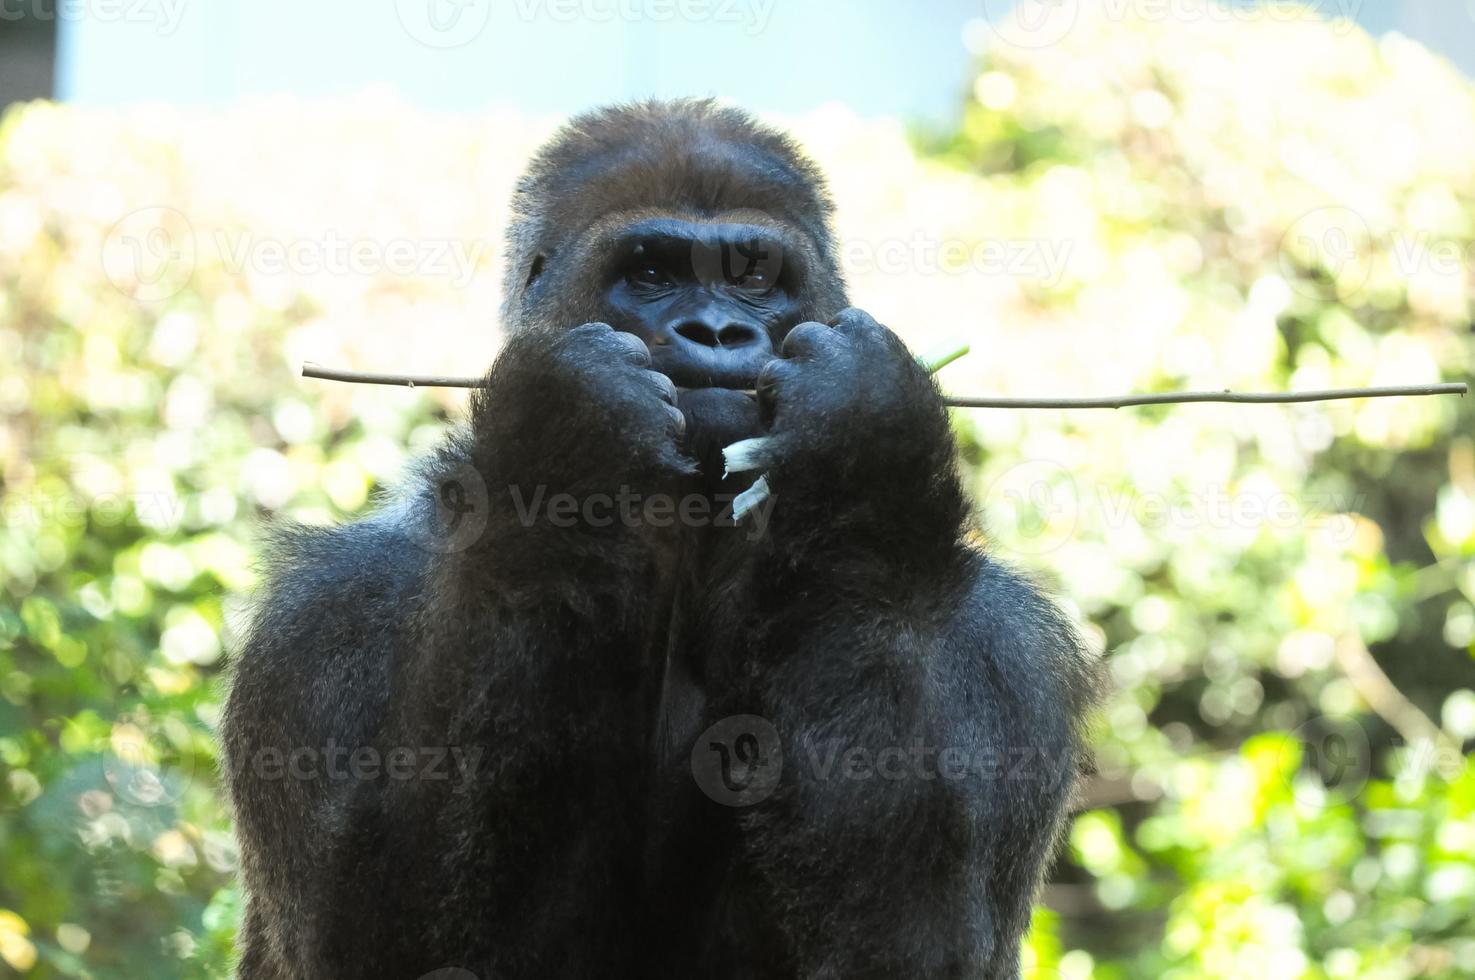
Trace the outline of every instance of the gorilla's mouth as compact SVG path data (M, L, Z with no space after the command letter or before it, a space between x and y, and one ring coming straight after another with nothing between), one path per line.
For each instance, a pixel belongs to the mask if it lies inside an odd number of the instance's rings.
M732 352L715 351L716 356L698 354L694 357L691 351L683 351L673 356L665 356L668 350L658 347L652 351L652 367L664 374L679 388L690 389L711 388L750 391L754 388L759 374L765 365L775 358L767 351L733 356Z

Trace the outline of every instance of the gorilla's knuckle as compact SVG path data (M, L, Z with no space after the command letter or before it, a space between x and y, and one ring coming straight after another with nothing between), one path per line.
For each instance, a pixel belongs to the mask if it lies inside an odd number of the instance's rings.
M635 364L642 366L648 365L651 361L651 354L645 343L638 337L630 333L617 331L611 333L607 338L611 351Z
M834 329L843 335L850 336L870 335L877 336L885 334L887 329L870 314L858 308L850 307L841 311L832 322Z
M678 390L675 384L666 376L656 371L645 371L644 375L648 383L655 388L662 400L673 405L675 404L678 394Z
M589 322L569 329L564 336L566 341L580 344L592 342L602 337L613 333L613 329L610 325L600 322Z
M775 360L770 362L760 371L755 380L755 390L760 398L774 395L787 377L793 373L792 363L781 360Z
M797 325L789 333L782 344L782 353L784 357L802 357L811 356L835 345L839 338L834 329L827 325L814 322L810 322Z

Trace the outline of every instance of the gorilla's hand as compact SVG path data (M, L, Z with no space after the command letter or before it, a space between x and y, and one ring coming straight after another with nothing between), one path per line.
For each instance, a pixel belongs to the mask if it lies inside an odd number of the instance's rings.
M797 462L804 457L842 469L884 467L898 460L890 454L920 439L936 436L937 420L945 420L941 399L925 369L919 366L898 337L867 314L854 308L843 311L828 325L811 322L795 326L783 342L780 359L768 363L756 383L761 417L774 435L779 456Z
M678 446L686 421L676 403L677 389L664 375L649 369L651 355L642 340L602 323L589 323L566 330L531 330L514 336L506 344L473 408L472 429L485 464L482 471L499 482L546 487L550 493L616 492L625 486L645 492L655 491L666 478L693 471L693 463Z
M946 407L931 377L895 335L862 310L846 309L829 324L807 323L795 327L784 340L781 358L767 365L756 382L760 414L772 437L764 453L772 462L766 469L770 486L777 498L776 521L797 513L832 520L844 512L848 521L875 519L904 530L910 525L941 525L944 534L954 535L962 521L962 500L954 463L955 451Z

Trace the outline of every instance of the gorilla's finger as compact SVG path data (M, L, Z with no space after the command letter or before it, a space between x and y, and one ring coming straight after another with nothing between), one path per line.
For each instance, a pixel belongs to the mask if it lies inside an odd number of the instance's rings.
M638 337L628 332L614 331L609 339L620 355L635 364L642 367L649 365L652 359L648 346Z
M610 356L620 357L641 367L648 365L651 360L649 350L643 341L634 335L626 332L617 331L607 323L599 322L589 322L568 330L568 338L576 342L585 343L598 347Z
M827 325L814 322L807 322L794 327L783 341L781 352L784 358L804 358L813 357L842 345L844 340L835 329Z
M677 402L678 390L675 384L665 375L655 371L645 371L646 380L658 390L663 401L673 405Z
M663 406L669 414L677 439L683 438L685 434L687 426L687 420L684 412L673 404Z
M584 323L568 330L568 336L576 338L591 338L606 334L613 333L613 327L606 323L596 321Z
M770 428L776 415L779 393L785 378L792 373L793 369L791 365L782 360L773 360L766 365L759 374L755 382L755 391L758 407L760 424L765 428Z
M857 308L852 307L842 310L831 322L832 328L841 335L857 339L883 339L888 332L887 328L869 314Z

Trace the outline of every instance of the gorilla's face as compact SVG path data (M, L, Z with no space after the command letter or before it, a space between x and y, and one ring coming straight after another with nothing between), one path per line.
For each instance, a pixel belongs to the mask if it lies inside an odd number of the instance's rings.
M602 286L607 321L615 328L638 336L650 349L654 368L684 388L749 389L788 331L802 319L804 263L798 248L790 248L790 232L777 222L712 222L663 217L630 222L616 233L609 244Z

